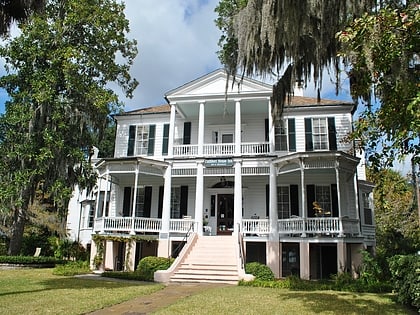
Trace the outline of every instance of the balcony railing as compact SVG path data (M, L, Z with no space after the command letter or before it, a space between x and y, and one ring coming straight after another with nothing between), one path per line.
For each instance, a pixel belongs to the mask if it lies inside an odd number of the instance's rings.
M215 156L230 156L234 155L235 151L235 144L231 143L219 143L215 144L203 144L203 154L210 157ZM241 154L246 155L263 155L269 153L269 142L253 142L251 143L241 143ZM198 144L190 144L188 145L174 145L174 149L173 152L174 156L188 156L190 157L198 155Z
M298 236L311 235L344 235L361 236L358 221L359 220L347 218L321 217L315 218L305 218L295 217L297 218L284 219L278 220L278 231L280 235ZM95 219L94 232L108 233L111 232L150 232L157 233L161 231L162 227L162 220L157 218L107 217ZM269 219L242 219L242 231L244 235L259 236L263 236L268 235L271 231L270 223ZM197 231L197 222L193 219L170 219L169 228L169 232L174 233L186 233L192 224L194 224L194 231ZM374 237L374 227L364 227L368 235Z

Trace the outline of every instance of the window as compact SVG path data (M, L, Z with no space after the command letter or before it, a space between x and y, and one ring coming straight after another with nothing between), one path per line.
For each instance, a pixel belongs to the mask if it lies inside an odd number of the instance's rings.
M155 133L156 125L141 125L135 126L133 125L129 127L129 136L128 143L127 156L131 156L136 155L153 155L154 153L155 137Z
M373 224L372 211L370 195L369 193L363 192L362 195L363 204L364 212L364 223L367 225L371 225Z
M162 149L162 155L166 155L168 154L169 136L169 124L164 124L163 128L163 132Z
M233 140L233 134L222 134L222 143L231 143L235 142Z
M104 216L108 216L109 204L110 197L110 193L108 190L107 195L107 200L106 205L104 201L105 199L105 191L100 191L98 201L96 201L100 204L98 206L98 210L97 217L99 218ZM95 206L96 208L96 205Z
M88 226L89 228L93 227L94 217L95 210L94 205L95 204L91 204L87 205L87 207L89 209L88 218Z
M171 212L171 218L180 218L181 216L181 208L180 210L181 202L181 187L172 187L171 192L171 208L170 206Z
M326 216L331 216L331 195L330 186L315 186L315 199L314 203L317 205L313 204L315 212L315 216L325 217Z
M284 120L278 120L277 122L276 120L275 131L275 150L278 151L287 151L288 149L287 136L288 135L286 121Z
M305 137L306 151L337 150L336 137L335 120L333 116L328 118L305 118Z
M290 206L289 191L289 187L287 186L281 186L277 187L277 201L278 219L286 219L290 217Z
M136 200L135 215L137 217L144 217L144 212L145 194L145 188L143 187L138 187L137 190Z

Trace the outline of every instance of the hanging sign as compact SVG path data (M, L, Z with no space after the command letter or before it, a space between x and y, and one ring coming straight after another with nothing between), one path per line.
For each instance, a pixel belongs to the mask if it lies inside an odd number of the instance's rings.
M205 159L204 166L207 167L232 167L233 165L233 160L231 159L207 159L206 161Z

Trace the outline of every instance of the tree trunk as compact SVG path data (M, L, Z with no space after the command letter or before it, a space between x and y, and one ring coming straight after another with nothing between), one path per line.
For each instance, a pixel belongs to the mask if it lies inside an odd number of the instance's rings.
M26 217L25 212L23 208L20 207L14 210L14 220L12 226L11 233L11 237L8 251L8 255L19 255L20 253L22 244L24 229L26 221Z

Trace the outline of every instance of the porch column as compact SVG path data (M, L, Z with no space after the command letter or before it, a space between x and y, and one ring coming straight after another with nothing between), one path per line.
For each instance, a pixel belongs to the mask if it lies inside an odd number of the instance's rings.
M195 216L195 223L196 221L197 231L198 235L203 235L203 195L204 195L203 191L204 187L203 166L204 160L198 160L197 163L196 185Z
M299 247L300 259L300 277L301 279L310 280L310 257L309 253L310 249L310 246L308 242L301 242Z
M267 264L273 272L276 278L280 278L280 266L281 256L279 256L280 252L280 248L278 228L277 196L277 168L271 162L270 166L269 187L269 216L270 228L269 239L267 243Z
M347 271L347 265L348 267L347 260L347 244L342 241L339 241L337 244L337 271L338 273L342 273Z
M269 125L268 123L269 131L269 151L270 153L274 153L275 151L275 131L273 117L272 106L271 102L271 98L268 98L268 119Z
M106 180L104 196L104 206L103 217L108 217L109 215L109 210L107 206L108 195L109 179L109 170L107 166L106 175Z
M96 199L95 212L95 217L93 218L97 219L98 217L99 208L100 204L99 206L100 195L102 180L102 176L99 175L98 188Z
M356 218L358 221L357 227L358 231L358 236L362 236L361 229L360 207L359 201L360 203L358 189L357 171L356 171L353 177L354 192L355 198L356 216Z
M304 237L306 237L306 228L305 230L306 223L305 225L307 214L307 209L306 194L305 177L304 166L304 162L303 158L301 158L299 163L300 163L301 183L301 202L302 208L301 215L304 222L303 227L303 232L301 236Z
M205 101L200 101L199 104L199 114L198 133L198 156L203 156L204 136L204 126L205 122L204 117L204 109Z
M235 100L235 154L236 156L240 156L241 154L241 104L239 99L237 100Z
M162 216L161 223L162 221L161 229L159 234L158 255L160 257L169 257L170 254L169 249L170 242L169 241L170 217L171 208L170 210L171 195L171 178L172 166L170 163L165 170L164 179L163 205L162 210Z
M135 224L136 211L137 193L138 183L139 167L139 163L137 163L136 166L135 173L134 186L132 211L132 216L131 229L130 233L131 235L135 235L135 228L134 224Z
M174 137L175 127L176 107L176 103L171 103L170 106L171 110L170 115L169 137L168 138L168 157L172 157L174 153L173 151Z
M126 251L125 260L126 262L124 268L125 271L134 271L135 269L135 261L136 245L137 247L136 241L132 239L133 240L129 240L126 244ZM127 268L127 269L125 268L126 266Z
M238 234L239 232L239 228L241 227L242 219L242 173L241 175L242 167L242 160L238 159L234 159L234 168L235 172L234 183L234 234Z
M336 176L337 194L338 207L339 225L339 229L340 231L338 235L339 237L343 237L344 235L342 217L341 200L340 185L339 162L340 161L336 160L335 170Z

